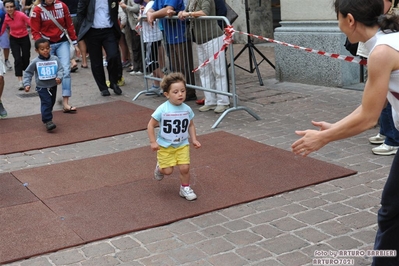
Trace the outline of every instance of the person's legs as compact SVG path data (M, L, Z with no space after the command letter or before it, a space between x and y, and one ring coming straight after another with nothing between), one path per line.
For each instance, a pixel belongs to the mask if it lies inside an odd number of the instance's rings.
M52 121L53 117L52 113L53 105L52 96L53 98L53 93L51 92L51 88L36 88L36 90L38 93L40 98L41 104L41 110L42 122L45 123Z
M376 236L374 247L374 250L395 250L398 255L399 249L399 192L399 154L397 154L394 159L392 165L388 178L384 186L381 198L381 207L378 213L378 230ZM396 257L374 257L372 266L390 266L399 265L399 257L397 254Z
M204 91L205 101L205 105L198 110L203 111L213 110L216 106L217 102L216 94L212 92ZM202 87L210 88L211 89L215 89L215 88L211 86L210 81L211 75L210 70L211 72L211 67L212 66L208 65L199 69L201 82ZM203 62L209 58L208 55L207 51L206 44L199 44L201 45L197 45L197 49L198 59L199 62Z
M131 43L133 54L133 71L138 72L143 72L143 63L142 59L141 42L140 37L135 30L132 30L131 33Z
M70 45L68 41L66 41L59 43L51 44L51 54L56 55L59 59L64 69L62 84L63 109L69 111L74 111L77 109L76 108L69 105L69 97L71 97L71 88L70 65Z
M0 118L4 118L7 117L7 112L2 102L2 95L4 88L4 78L2 70L0 70L1 71L0 74ZM0 63L0 69L4 69L5 67L3 63L1 61Z
M392 114L392 108L389 102L388 103L386 107L385 107L381 113L380 118L381 128L380 132L383 132L383 134L386 138L384 142L386 145L393 146L399 146L399 132L396 128L393 121Z
M108 92L108 94L102 95L105 96L109 95L108 88L106 84L106 79L104 70L102 53L103 43L103 35L101 31L102 30L90 29L86 35L85 42L89 51L90 55L91 69L94 79L98 87L101 92Z
M220 52L218 57L215 61L211 62L211 66L215 83L215 89L219 91L228 92L228 81L227 77L225 53L224 52ZM209 55L208 60L212 56L219 51L223 44L223 40L224 36L219 37L214 39L210 41L210 45L209 50L211 54ZM230 104L229 97L225 95L220 94L216 94L217 100L217 105L222 106L227 106Z
M21 52L22 48L20 39L10 36L10 45L11 49L14 59L14 68L15 76L19 79L17 80L22 81L22 61ZM23 88L24 87L20 85L22 84L18 84L18 89L22 90Z
M113 34L108 34L104 40L103 45L106 55L106 59L108 63L107 68L109 75L109 79L111 83L112 84L116 84L119 78L120 74L119 75L121 62L119 50L119 42L115 37Z
M28 34L27 36L22 39L21 52L22 50L22 70L24 71L26 69L30 62L31 42Z
M81 52L82 60L81 58L82 62L81 66L82 68L86 68L88 67L87 60L87 49L86 44L84 40L82 40L78 42L79 49Z

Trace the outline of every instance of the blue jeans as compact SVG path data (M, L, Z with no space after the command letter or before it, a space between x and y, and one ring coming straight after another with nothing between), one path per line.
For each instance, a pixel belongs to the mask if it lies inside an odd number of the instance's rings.
M68 41L63 41L65 42L54 43L50 45L51 49L51 54L57 56L61 62L64 69L64 73L62 81L62 96L65 97L70 97L71 95L71 87L70 66L70 45Z
M386 138L384 142L386 145L393 146L399 146L399 132L396 128L393 121L392 114L392 108L389 102L388 102L387 106L381 112L379 120L380 120L380 134L384 135Z
M44 88L36 87L36 91L38 92L40 98L41 104L41 108L42 122L45 123L52 121L53 116L52 114L54 103L55 105L57 90L57 86L53 86L55 87L48 88Z

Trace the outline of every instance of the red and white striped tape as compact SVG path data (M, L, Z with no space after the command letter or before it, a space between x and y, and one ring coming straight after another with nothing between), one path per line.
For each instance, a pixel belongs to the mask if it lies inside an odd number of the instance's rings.
M220 53L220 52L224 51L227 46L232 42L232 37L235 32L249 36L255 38L265 40L269 42L275 43L289 47L290 47L308 52L316 53L317 54L326 56L337 59L343 60L349 62L356 63L362 65L367 65L367 60L363 59L357 58L350 56L341 55L333 53L329 53L322 51L290 44L272 39L240 31L234 30L233 26L231 24L225 28L225 34L224 43L221 49L216 53L215 53L213 57L208 59L192 71L194 72L198 71L198 70L216 59Z

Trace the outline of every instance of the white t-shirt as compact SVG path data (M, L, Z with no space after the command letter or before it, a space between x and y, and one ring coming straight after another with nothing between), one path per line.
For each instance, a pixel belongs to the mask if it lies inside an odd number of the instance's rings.
M159 21L158 19L154 21L154 24L152 28L146 21L142 21L142 27L143 41L146 43L159 41L163 39L162 33L159 26ZM148 2L143 11L143 15L146 15L149 9L153 6L154 2L155 1L151 1L149 2Z

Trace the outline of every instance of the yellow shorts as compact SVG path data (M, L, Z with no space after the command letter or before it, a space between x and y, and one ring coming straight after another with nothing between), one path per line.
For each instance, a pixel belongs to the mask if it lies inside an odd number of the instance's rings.
M160 148L157 152L157 158L160 168L164 168L171 167L178 165L190 164L190 162L189 145L185 145L177 148L175 148L171 146L167 148L161 147Z

